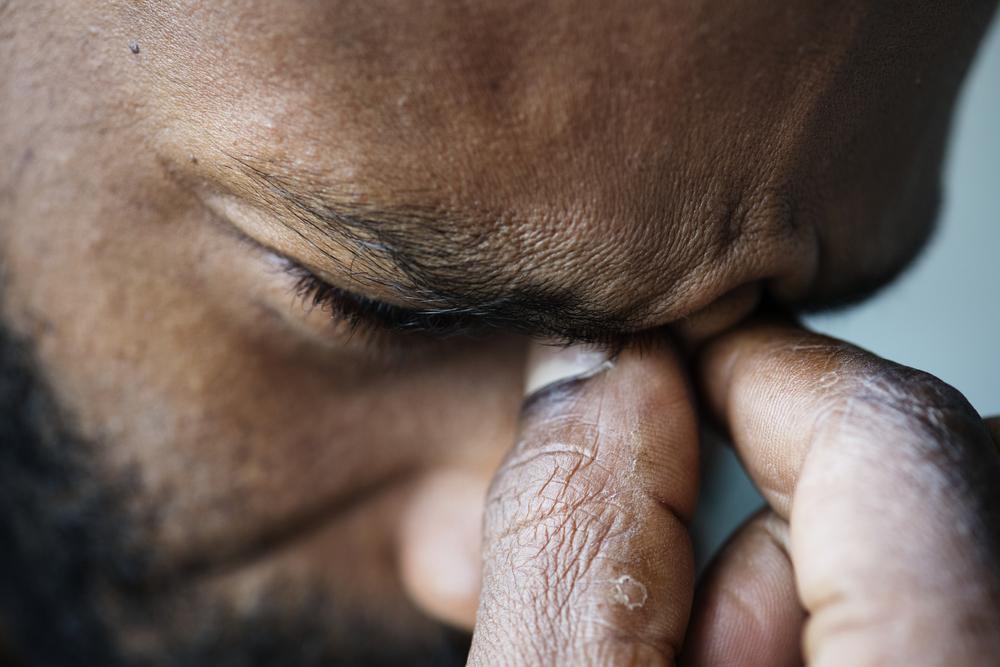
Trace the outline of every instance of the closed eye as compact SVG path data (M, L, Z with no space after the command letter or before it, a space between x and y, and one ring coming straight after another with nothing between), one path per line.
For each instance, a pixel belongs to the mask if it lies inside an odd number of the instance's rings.
M308 269L288 259L285 269L295 280L295 293L306 303L313 307L319 307L329 312L332 317L349 325L353 331L360 333L382 333L391 332L420 335L431 338L444 339L460 336L465 337L483 337L499 329L472 314L446 310L418 310L399 307L342 289L325 282Z

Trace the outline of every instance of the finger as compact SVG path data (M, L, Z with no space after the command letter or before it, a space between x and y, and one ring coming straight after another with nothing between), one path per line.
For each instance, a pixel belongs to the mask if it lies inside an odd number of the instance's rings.
M682 663L688 667L789 667L802 664L800 637L805 615L797 596L792 565L787 550L788 524L768 509L749 520L720 552L697 592Z
M725 422L748 471L776 512L790 521L790 544L800 597L810 616L804 646L811 664L974 664L1000 653L996 628L1000 626L1000 460L982 421L960 394L932 376L887 362L850 345L781 324L757 324L725 336L706 348L700 375L715 413Z
M697 479L697 430L691 398L679 362L671 349L625 350L616 360L580 377L551 385L530 397L524 406L519 440L495 476L488 497L484 527L483 587L470 656L473 665L594 665L671 664L684 635L690 609L693 585L693 559L686 523L694 509Z

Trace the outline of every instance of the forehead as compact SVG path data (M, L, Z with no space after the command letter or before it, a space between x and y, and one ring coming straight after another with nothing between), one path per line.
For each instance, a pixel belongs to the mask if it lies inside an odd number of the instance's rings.
M162 83L175 86L173 100L217 121L207 127L234 148L264 153L280 162L297 162L317 172L335 168L340 176L374 184L404 182L414 189L496 192L507 202L513 191L535 190L555 181L578 182L588 169L604 173L608 161L650 159L665 147L644 142L675 114L661 105L671 102L671 70L678 58L678 16L667 16L663 4L653 3L642 12L619 3L559 6L555 3L328 2L324 0L291 0L283 2L192 3L190 7L153 3L133 17L153 39L144 53L152 67L170 68Z
M130 19L140 35L140 49L158 92L157 107L172 126L167 142L182 160L188 151L211 156L221 178L237 178L224 162L235 159L274 165L293 180L308 180L357 203L387 202L462 220L470 239L481 239L479 253L496 265L530 258L535 273L562 273L562 280L580 268L566 258L581 258L593 274L596 265L618 266L606 276L608 290L620 279L638 284L648 260L678 247L684 218L704 204L719 183L711 175L713 145L690 129L706 125L705 117L726 114L720 98L741 88L741 75L722 70L691 99L692 72L706 70L693 45L705 37L710 15L700 3L628 2L478 2L474 3L285 1L245 1L210 3L148 3L133 10ZM704 258L695 253L674 253L659 278L673 283ZM705 183L704 192L683 200L675 197L680 179Z

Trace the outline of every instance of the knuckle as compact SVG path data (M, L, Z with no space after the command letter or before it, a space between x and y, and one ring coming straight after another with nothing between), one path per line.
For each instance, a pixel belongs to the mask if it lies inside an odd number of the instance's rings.
M961 393L929 373L887 362L865 360L862 367L849 374L835 399L842 412L854 415L869 422L876 422L898 427L906 431L922 433L937 433L949 431L972 419L978 420L978 415Z
M865 440L892 447L893 461L908 460L920 469L936 471L963 487L974 457L971 445L981 434L983 427L978 414L959 391L929 373L871 357L859 351L847 358L846 370L828 400L822 426L836 430L839 435L853 436L862 435Z

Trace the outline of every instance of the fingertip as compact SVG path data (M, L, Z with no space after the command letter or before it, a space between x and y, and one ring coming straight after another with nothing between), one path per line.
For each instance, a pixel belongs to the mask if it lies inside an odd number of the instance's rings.
M584 380L611 368L612 364L606 351L587 345L574 345L561 347L534 342L529 350L525 379L525 396L529 398L552 387L574 380Z
M681 664L690 667L729 665L752 667L776 667L802 664L800 641L805 615L797 596L794 573L788 552L788 525L769 511L763 511L744 524L722 550L699 588Z

